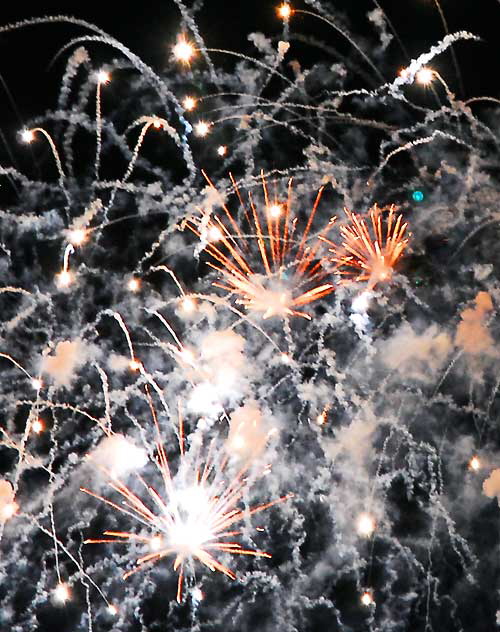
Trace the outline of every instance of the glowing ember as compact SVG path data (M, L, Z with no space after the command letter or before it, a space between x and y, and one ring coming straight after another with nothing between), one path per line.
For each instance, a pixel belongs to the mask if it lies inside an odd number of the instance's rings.
M375 603L372 596L370 592L365 592L361 597L361 603L365 606L367 607Z
M62 270L59 274L56 275L56 282L59 287L64 288L68 287L71 284L72 280L72 276L70 272L66 270Z
M57 587L53 590L54 599L57 603L64 604L70 599L71 595L69 588L66 583L59 583Z
M140 288L140 282L137 278L133 278L128 281L127 285L128 289L132 292L137 292Z
M419 70L416 74L416 79L419 84L426 86L432 82L434 78L434 72L429 68L424 67Z
M136 359L134 359L130 361L129 365L131 370L134 371L138 371L140 370L142 365L140 361Z
M1 509L1 516L2 520L7 520L13 517L16 513L18 509L18 507L17 503L13 502L4 505Z
M195 126L195 131L196 135L200 137L204 137L207 136L210 130L210 126L207 122L203 121L199 121Z
M359 534L365 537L369 537L373 532L375 528L375 522L373 518L368 514L361 514L358 519L357 524L357 530Z
M24 130L21 134L21 138L23 142L28 143L34 142L33 141L35 137L34 132L31 130Z
M192 111L196 106L196 101L193 97L189 96L186 96L183 101L182 103L184 108L188 111Z
M182 299L181 304L182 310L186 313L193 313L196 309L197 306L196 301L194 298L187 296Z
M86 231L82 229L75 229L69 232L69 240L74 246L78 246L84 243L86 239L87 235L86 236Z
M469 462L469 469L476 472L481 468L481 464L480 460L477 456L473 456Z
M32 423L32 429L34 433L39 434L44 430L44 425L43 423L39 418Z
M102 70L98 72L96 76L97 80L100 84L106 84L110 82L111 77L109 73L103 70Z

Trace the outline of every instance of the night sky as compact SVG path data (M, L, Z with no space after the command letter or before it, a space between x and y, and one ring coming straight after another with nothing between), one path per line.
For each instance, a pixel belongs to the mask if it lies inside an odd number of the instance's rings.
M143 60L152 72L104 42L78 42L53 59L64 45L90 31L70 23L38 24L0 34L0 632L273 632L492 632L500 627L500 256L499 252L500 166L499 0L440 0L441 17L434 0L312 0L294 3L290 23L284 26L271 2L194 1L194 21L182 17L176 2L123 4L60 2L34 10L21 2L0 7L1 25L41 16L69 15L96 25ZM239 57L211 51L212 70L199 52L184 66L171 52L181 34L194 42L194 23L206 48L239 52ZM418 82L422 66L432 69L430 86ZM123 579L147 555L146 568ZM198 100L192 113L184 104L187 94ZM110 74L100 84L96 74L102 67ZM442 17L456 40L450 47Z

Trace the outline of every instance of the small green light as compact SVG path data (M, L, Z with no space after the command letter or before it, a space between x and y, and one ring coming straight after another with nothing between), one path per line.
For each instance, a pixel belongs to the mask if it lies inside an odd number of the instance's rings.
M418 190L417 190L413 192L412 197L415 202L422 202L424 198L424 195L422 191Z

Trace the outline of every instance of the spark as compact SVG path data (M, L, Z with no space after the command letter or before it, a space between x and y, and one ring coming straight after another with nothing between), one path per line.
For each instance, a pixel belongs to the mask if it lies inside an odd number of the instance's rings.
M481 467L481 463L480 459L476 456L473 456L469 462L469 469L475 472L477 472Z
M208 233L208 238L210 242L214 242L219 241L223 239L223 234L221 230L221 229L216 226L210 226Z
M61 604L65 603L70 599L71 595L69 588L67 584L60 582L54 590L53 593L55 601Z
M245 438L240 434L235 434L234 438L231 441L231 447L235 448L237 450L241 450L245 447L246 441L245 443Z
M59 184L67 199L68 205L71 205L71 197L65 185L66 176L63 169L60 156L52 136L42 127L37 127L23 131L21 135L22 140L27 143L31 143L35 139L35 135L38 133L44 136L48 143L52 153L59 176Z
M107 610L110 615L115 616L118 614L118 610L116 606L112 604L109 604Z
M363 217L345 209L349 224L341 227L340 231L343 241L340 247L323 237L319 237L330 244L333 255L331 261L336 265L336 272L348 280L356 282L368 281L368 289L372 289L377 283L390 280L392 276L394 267L408 245L407 222L403 223L403 215L396 215L396 209L393 205L387 209L381 209L376 205L368 212L372 224L368 224ZM385 210L388 214L383 218Z
M369 537L373 532L375 528L375 522L373 518L368 514L364 513L359 516L357 523L357 530L359 534L365 537Z
M41 419L38 419L33 422L31 427L34 433L39 434L44 430L44 424Z
M195 53L195 49L193 45L183 37L179 37L177 43L173 48L173 52L175 59L185 64L189 64L191 60Z
M142 363L138 360L134 358L129 362L129 366L132 371L138 371L141 369L142 365Z
M70 272L66 270L62 270L56 277L57 285L63 288L67 287L71 284L72 280L72 276Z
M283 4L279 6L277 10L279 17L283 19L283 20L287 20L291 17L292 10L289 4L287 3L283 3Z
M163 541L161 537L160 536L156 536L150 539L150 549L153 551L159 551L162 547Z
M75 229L71 230L68 237L71 244L75 246L79 246L83 244L87 237L86 231L82 229Z
M152 125L154 129L163 130L167 129L166 128L166 124L165 120L159 117L151 117Z
M195 132L197 136L202 137L202 138L207 136L210 130L210 124L204 121L199 121L195 126Z
M190 96L186 96L182 102L183 106L187 111L191 111L196 107L197 103L196 99L194 97Z
M217 150L217 154L222 157L226 155L227 153L227 147L223 145L220 145Z
M181 304L182 310L186 313L193 313L196 309L197 305L195 299L189 296L186 296L182 299Z
M22 131L21 136L22 141L29 144L30 143L34 141L35 135L33 131L34 130L29 130L27 129Z
M86 544L107 542L136 543L145 545L149 550L137 559L135 567L124 574L124 579L169 556L173 557L173 568L178 574L177 601L182 602L184 576L188 572L192 576L195 561L232 579L237 577L232 570L217 559L216 553L271 558L269 554L263 551L243 548L237 537L244 534L238 525L247 524L249 517L291 497L286 496L267 503L251 507L242 501L249 487L248 464L240 468L236 474L226 475L228 460L223 451L215 452L213 441L208 451L204 465L198 448L192 460L184 450L183 422L180 417L179 428L180 463L175 478L172 474L163 443L157 438L154 463L163 481L163 491L158 491L140 478L145 491L143 499L102 468L108 475L109 485L122 499L121 503L114 502L85 488L81 490L133 519L139 524L153 532L153 536L133 532L107 531L103 533L104 538L85 540ZM159 428L155 414L156 429L159 437Z
M328 418L329 408L329 406L325 406L320 414L317 415L316 420L317 425L321 426L325 424Z
M140 282L137 278L133 278L128 281L127 285L128 289L132 292L137 292L140 288Z
M284 204L270 203L267 183L262 173L262 182L265 204L258 209L250 193L249 198L250 209L245 208L242 196L233 178L232 183L244 212L244 227L240 227L226 204L222 205L225 217L203 218L187 225L190 229L208 242L205 249L211 260L208 265L216 270L220 278L214 285L236 296L237 302L250 310L263 313L263 318L274 316L283 317L293 315L309 319L309 315L297 309L323 297L333 291L334 285L322 281L327 275L318 256L318 251L321 244L317 235L311 235L311 228L323 189L319 191L305 227L301 234L297 229L298 219L291 219L291 179L288 186L288 201ZM323 235L334 225L334 217L318 235ZM215 232L218 238L216 244L211 236ZM211 181L205 176L210 186L216 190ZM253 264L252 255L258 260Z
M197 602L203 600L204 596L204 594L199 587L194 587L191 592L192 599Z
M271 217L275 219L279 218L282 213L283 210L281 205L279 204L274 204L269 207L268 211Z
M56 275L56 281L58 286L63 288L68 287L71 283L73 278L69 270L69 258L71 254L75 252L73 244L68 244L66 248L64 253L63 266L63 270Z
M40 391L43 385L42 381L38 378L34 378L31 382L33 389L37 391Z
M12 518L17 512L19 507L16 502L12 501L5 504L1 507L1 514L2 522Z
M110 74L104 70L100 70L100 71L96 73L96 78L99 84L106 84L110 82L111 78Z
M361 603L365 606L367 607L374 604L375 603L372 594L366 590L361 597Z
M427 67L422 67L416 74L416 80L420 85L426 86L430 84L433 80L435 74L433 70Z

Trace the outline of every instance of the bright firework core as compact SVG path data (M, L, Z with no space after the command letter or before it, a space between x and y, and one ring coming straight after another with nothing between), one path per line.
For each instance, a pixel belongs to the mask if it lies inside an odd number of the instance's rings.
M251 301L247 302L241 301L245 305L258 312L263 312L263 319L273 316L283 317L292 314L290 307L293 303L292 291L293 289L293 282L286 270L279 270L274 276L270 276L255 274L248 277L248 288L245 283L240 285L243 292L251 286L252 288L252 294Z
M366 221L363 217L346 209L348 224L340 227L340 233L343 240L340 246L325 238L320 237L331 246L330 251L333 255L331 260L334 264L337 272L346 281L362 282L367 280L369 290L379 283L388 281L392 278L394 267L399 260L408 245L407 223L403 221L403 216L396 213L396 209L393 205L387 209L381 208L375 205L369 212L370 223Z
M136 561L136 567L124 574L124 579L167 556L174 556L173 569L178 572L177 600L181 602L186 563L190 574L194 572L193 564L196 560L213 571L218 571L235 580L236 575L215 557L216 553L248 555L256 557L271 557L263 551L244 549L237 540L244 533L237 526L252 516L285 499L281 498L259 506L240 508L243 496L249 488L248 473L250 464L240 467L238 472L227 477L225 472L228 461L224 453L214 454L212 443L204 465L200 466L200 455L197 448L194 463L184 452L184 441L181 421L179 431L181 455L177 476L172 477L165 450L160 442L156 442L157 458L154 462L164 483L164 489L161 493L140 479L147 493L146 501L102 467L109 480L109 486L122 497L124 508L118 504L85 488L81 490L150 529L152 533L145 535L132 532L104 531L105 539L89 539L85 543L121 542L125 543L137 541L147 546L149 551Z
M319 191L305 226L298 228L298 219L292 215L292 180L289 181L286 203L271 201L267 183L262 174L263 203L257 203L249 192L247 207L235 181L232 179L233 188L242 207L243 215L239 224L237 214L232 214L227 205L222 205L223 215L211 218L206 215L186 225L206 243L205 248L210 258L208 265L218 272L220 280L213 284L237 297L236 302L250 310L260 313L266 318L273 316L299 316L309 319L309 315L297 309L321 298L333 291L334 285L324 281L328 273L323 267L320 252L322 244L319 238L327 233L333 224L333 218L317 233L312 232L313 221L320 201L323 189ZM215 189L214 185L207 179L211 187Z
M191 557L196 555L196 551L215 538L213 531L209 529L210 521L210 499L209 495L202 485L197 484L181 490L175 499L171 511L173 522L172 526L167 530L168 544L185 555Z

